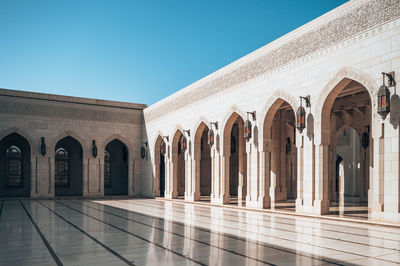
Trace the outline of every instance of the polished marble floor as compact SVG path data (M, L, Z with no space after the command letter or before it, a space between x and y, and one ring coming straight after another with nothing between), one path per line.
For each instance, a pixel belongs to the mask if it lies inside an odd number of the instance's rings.
M324 220L313 218L259 212L150 199L128 199L94 200L65 199L61 200L0 200L0 265L182 265L330 265L389 265L400 264L400 228Z

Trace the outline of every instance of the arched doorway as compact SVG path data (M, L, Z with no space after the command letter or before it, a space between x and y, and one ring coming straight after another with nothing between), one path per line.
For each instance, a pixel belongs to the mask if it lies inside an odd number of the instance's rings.
M83 192L83 153L81 144L77 140L70 136L68 136L57 142L55 149L55 196L82 196Z
M341 202L339 197L342 193L344 207L351 207L351 209L342 209L344 214L356 211L360 214L364 212L367 216L368 212L369 169L372 163L370 133L371 119L371 100L370 95L366 88L361 84L351 79L344 79L335 87L325 100L322 111L322 131L328 135L322 135L322 145L328 145L327 153L323 153L324 159L323 169L327 169L328 178L324 186L326 195L324 195L328 200L329 211L334 213L338 212ZM340 175L340 163L343 167L342 176ZM338 164L338 157L343 161Z
M3 138L0 142L0 197L29 197L31 188L31 149L28 141L22 136L16 133L13 133Z
M229 198L228 202L232 203L236 203L239 205L244 205L247 193L247 166L246 143L244 137L244 120L237 113L233 113L226 124L224 131L224 149L225 159L228 164L225 170L226 174L225 179L227 191Z
M161 136L158 136L158 137L155 144L154 157L154 171L155 175L154 184L154 195L157 196L164 197L165 195L165 162L166 148L166 144Z
M125 144L119 140L115 139L107 144L105 148L104 155L104 194L108 196L111 195L128 195L128 168L129 170L128 161L128 150Z
M179 197L184 199L186 189L185 186L185 174L186 170L185 159L185 155L188 144L187 145L187 140L180 130L177 130L174 136L172 144L172 154L173 176L173 186L174 184L172 195L173 198Z
M208 127L205 127L202 134L200 144L200 156L201 154L200 161L200 195L203 196L209 197L211 192L211 154L210 147L207 142L208 140Z
M199 191L199 196L195 196L195 200L200 200L210 201L211 187L211 148L208 144L208 136L209 128L203 121L199 126L195 134L194 141L194 157L196 161L195 166L196 166L195 173L196 181L195 179L196 187L196 191Z
M295 129L295 114L291 105L287 102L279 98L271 106L266 115L264 122L264 140L268 142L269 159L266 163L269 170L266 175L270 182L270 186L271 208L294 208L297 191L297 149L295 143L296 134Z

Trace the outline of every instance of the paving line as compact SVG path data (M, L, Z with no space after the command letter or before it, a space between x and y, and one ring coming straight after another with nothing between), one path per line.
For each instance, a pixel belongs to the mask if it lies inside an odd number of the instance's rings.
M68 206L61 203L57 201L54 202L60 205L62 205L68 208L84 215L98 221L110 226L123 232L138 238L156 246L163 249L168 251L176 255L178 255L195 263L200 265L204 265L205 266L206 264L200 262L189 257L185 255L165 247L161 245L146 239L142 237L132 233L124 229L118 227L114 225L97 218L80 211Z
M111 253L117 257L122 261L131 266L135 266L136 265L106 245L95 238L85 231L69 221L56 212L49 208L44 204L40 201L36 201L51 212L53 213L67 223L84 234Z
M29 212L28 212L26 208L21 200L19 200L20 203L25 212L34 226L40 237L57 265L62 266L63 264L48 241L47 240L34 220L33 219Z
M340 250L329 247L316 245L305 242L298 242L304 245L309 245L313 247L317 247L342 253L354 255L366 258L369 258L378 259L377 257L366 255L359 254L347 251ZM247 233L260 234L259 232L251 232L244 230L239 227L231 227L224 225L219 225L219 226L234 230L239 230ZM282 238L282 237L270 235L264 233L261 233L267 237L269 237L274 238L286 241L293 241L293 239ZM388 260L379 258L379 259L383 262L394 263L399 263L392 261ZM232 235L232 237L239 238L237 239L242 238L244 242L245 241L249 241L249 240L248 239L237 236L237 237ZM121 202L130 205L137 206L137 205L123 201L119 201ZM256 240L255 239L255 243L259 244L263 243ZM174 223L181 223L172 220L168 220ZM287 250L281 249L288 252L291 250ZM203 230L202 228L198 228L199 230ZM186 224L182 223L180 224L184 225ZM304 255L301 253L296 253L299 254ZM119 209L121 208L113 207ZM252 240L249 242L253 242L253 240ZM203 229L206 230L210 230L208 229ZM196 220L190 219L194 221ZM227 235L229 234L223 233ZM105 205L108 206L110 205ZM109 206L112 207L114 206ZM150 215L145 215L148 216ZM275 247L270 247L273 248ZM388 254L383 254L386 255ZM309 255L312 256L314 255Z
M103 205L96 202L92 202L101 206L105 206L110 208L135 214L153 219L156 219L168 221L172 223L180 225L185 227L186 226L194 229L212 234L221 236L245 242L248 242L265 247L288 253L302 256L321 261L326 262L337 265L343 265L343 263L339 262L334 259L321 259L320 256L315 256L311 254L300 252L293 251L289 249L279 248L271 244L269 244L255 240L251 240L243 237L233 235L228 233L214 232L209 229L199 227L172 220L168 220L162 218L140 213L125 209L113 206L107 205ZM358 255L359 257L363 257L362 255ZM80 204L75 202L73 203Z
M237 251L227 249L219 246L213 245L204 241L199 240L189 237L187 237L181 234L167 230L164 230L166 229L151 225L132 219L128 218L109 212L102 210L86 205L82 205L76 202L72 201L68 201L81 206L85 206L86 208L90 208L98 211L112 215L119 218L137 223L151 228L161 230L159 231L165 232L191 240L197 242L201 244L222 250L245 258L269 265L277 265L272 263L248 256L244 254L236 252ZM65 206L70 208L70 207L61 203L59 203Z
M345 242L353 244L361 245L389 250L392 251L394 250L400 252L400 249L396 249L384 247L379 246L371 244L367 244L353 241L340 238L334 237L325 236L312 233L307 234L303 232L301 234L308 236L318 237L319 238L332 240ZM309 227L301 225L297 225L288 223L279 222L279 224L283 224L290 225L294 227L299 227L307 229L316 229L313 227ZM251 225L256 226L262 228L273 229L271 226L257 224L257 223L244 224L247 225ZM299 234L294 230L285 229L281 228L273 228L274 230ZM362 237L379 239L383 240L396 242L400 242L400 241L382 238L376 237L370 237L363 235L357 235ZM332 230L326 229L321 230L328 231L338 233L346 234L351 236L356 234L351 234L351 233ZM223 219L213 218L220 221L226 220L240 225L242 223L235 220L227 219ZM197 216L205 217L207 219L211 217L207 215L198 214L194 214ZM185 212L181 211L173 210L175 212L180 213L185 215ZM226 216L233 217L235 216L229 215L223 215ZM264 220L255 219L259 221L263 221ZM150 204L146 206L151 206ZM122 202L126 201L119 201ZM144 205L146 204L141 204ZM272 221L267 221L270 222Z

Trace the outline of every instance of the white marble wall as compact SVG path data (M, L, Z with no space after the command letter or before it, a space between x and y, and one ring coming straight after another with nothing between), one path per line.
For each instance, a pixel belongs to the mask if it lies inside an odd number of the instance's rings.
M247 143L248 173L250 194L246 201L247 206L260 208L269 206L269 188L270 180L266 180L268 169L268 141L264 139L264 118L277 99L286 100L295 111L300 104L299 96L311 95L311 107L306 109L307 115L311 114L313 118L313 128L309 127L302 132L296 131L296 142L298 155L296 211L324 215L328 210L329 202L327 190L328 163L327 156L328 152L329 136L322 118L330 115L330 111L324 110L324 103L350 81L355 80L364 86L369 93L372 100L372 123L373 161L370 168L370 184L369 199L376 218L400 221L399 209L399 128L389 121L395 119L389 115L384 121L376 112L376 93L382 83L382 72L394 71L400 76L400 19L396 18L383 24L376 25L334 44L298 58L251 79L243 78L243 81L223 89L215 88L209 96L196 98L196 89L200 90L204 84L220 78L231 71L237 69L274 48L306 32L339 16L334 11L302 27L298 30L243 58L151 106L144 110L145 122L151 157L153 159L155 141L159 135L168 135L170 140L167 144L171 148L171 140L177 130L189 129L195 133L200 123L218 122L218 130L214 131L219 139L211 149L213 170L212 202L219 205L224 202L221 188L224 184L223 174L226 167L224 153L224 130L230 116L235 112L246 121L246 112L256 111L256 121L252 121L253 127L257 127L258 134ZM153 180L154 176L149 166L146 173L151 175L143 183L144 194L152 196L154 187ZM369 1L352 1L337 9L343 14L350 14L355 7ZM167 171L167 183L174 178L171 171ZM189 139L194 143L193 133ZM187 156L192 157L189 148ZM160 109L165 111L160 115ZM399 120L395 117L397 125ZM173 106L185 106L180 108Z

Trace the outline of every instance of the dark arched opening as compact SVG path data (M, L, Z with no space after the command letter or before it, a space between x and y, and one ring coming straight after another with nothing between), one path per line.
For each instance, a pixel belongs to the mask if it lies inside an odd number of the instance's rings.
M22 136L16 133L12 133L1 140L0 145L0 197L30 197L31 179L31 152L29 142Z
M159 179L160 185L160 197L164 197L165 195L165 156L161 149L160 152L160 162L159 166L160 180Z
M81 196L83 192L83 160L82 147L80 143L75 139L69 136L64 138L57 142L55 149L55 196Z
M208 131L209 131L208 127L205 127L201 136L200 149L200 195L203 196L210 196L211 190L211 159L210 144L209 146L207 142L208 136Z
M128 195L128 150L126 146L120 141L116 139L107 144L105 149L105 153L104 182L104 195Z

